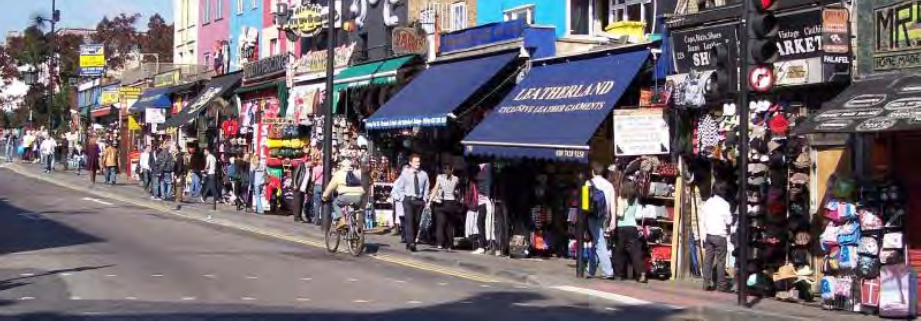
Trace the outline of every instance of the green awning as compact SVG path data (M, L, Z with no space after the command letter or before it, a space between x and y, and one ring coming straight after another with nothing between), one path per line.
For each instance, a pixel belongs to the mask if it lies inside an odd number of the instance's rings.
M395 82L398 69L416 57L415 55L410 55L369 63L352 66L345 69L335 76L334 85L334 91L340 91L349 88L360 87L370 85L387 84Z
M250 86L243 86L236 89L235 93L239 94L244 93L262 90L279 86L279 84L286 85L285 79L280 81L270 81Z

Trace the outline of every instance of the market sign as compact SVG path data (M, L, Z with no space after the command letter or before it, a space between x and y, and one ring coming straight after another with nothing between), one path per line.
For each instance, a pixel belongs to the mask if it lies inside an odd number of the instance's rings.
M822 10L810 10L803 12L777 16L779 28L777 44L779 56L778 61L796 59L802 59L816 57L821 57L823 54L823 14Z
M120 98L119 92L116 90L107 90L101 92L99 100L100 105L108 106L119 102Z
M165 87L178 85L180 80L181 73L179 69L158 74L154 76L154 87Z
M166 120L165 115L166 109L160 108L146 108L145 113L145 122L149 124L163 124Z
M105 50L104 45L99 44L80 45L80 56L79 60L80 66L80 76L87 77L100 77L103 75L106 63L105 58Z
M691 30L681 31L674 31L671 36L673 52L673 58L678 73L687 73L692 70L700 71L713 69L712 64L711 49L722 44L728 48L729 58L730 62L728 66L731 70L737 68L738 47L737 24L725 24L720 25Z
M439 48L443 53L455 51L520 38L523 34L528 25L523 20L519 19L517 20L488 24L449 33L442 35Z
M250 80L275 76L286 71L289 56L288 52L258 60L254 62L245 64L244 67L244 79L249 81Z
M402 27L396 27L392 33L392 49L394 53L398 55L409 54L423 54L427 52L428 46L425 34L418 28Z
M645 155L666 154L670 153L670 144L669 129L663 109L659 108L642 108L638 109L616 109L613 113L615 156L630 156Z
M303 55L294 62L293 67L294 73L298 74L307 73L325 73L327 66L327 50L323 50L311 51ZM356 44L352 43L353 44L339 46L334 49L334 60L335 68L344 67L348 65L353 55Z
M921 11L921 0L914 0L910 1L900 1L890 5L874 8L872 13L873 21L872 28L873 36L872 69L878 71L895 70L921 67Z
M141 95L141 87L121 86L123 87L119 87L118 91L122 98L127 99L125 100L132 99L138 99Z
M298 5L291 8L288 3L278 2L275 16L275 24L279 30L284 31L288 40L294 41L300 38L309 37L313 37L320 33L326 25L328 20L327 7L322 6L314 3ZM338 27L341 19L340 14L336 11L335 18L336 27ZM341 8L341 2L336 2L337 7Z

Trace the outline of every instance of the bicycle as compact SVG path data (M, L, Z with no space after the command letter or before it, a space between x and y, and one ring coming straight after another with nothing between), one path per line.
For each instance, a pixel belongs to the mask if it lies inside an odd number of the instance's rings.
M337 252L340 241L344 233L349 253L356 257L362 254L365 246L364 237L364 222L365 220L363 211L354 203L349 203L342 206L343 213L343 217L346 221L345 227L340 228L330 225L329 229L325 234L325 239L327 250L331 253Z

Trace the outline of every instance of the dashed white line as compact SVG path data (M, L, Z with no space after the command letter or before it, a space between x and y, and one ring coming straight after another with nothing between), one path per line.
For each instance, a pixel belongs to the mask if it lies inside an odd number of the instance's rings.
M256 276L246 276L246 279L253 280L258 279L258 277Z
M493 286L485 284L481 284L480 287L483 288L490 288Z
M616 302L624 305L633 306L644 306L661 307L674 310L683 309L683 307L671 305L652 302L636 298L597 290L581 288L572 286L552 286L551 289L553 289L600 298Z
M216 278L216 275L208 274L204 275L203 276L203 277L210 278Z
M460 303L464 304L473 304L473 302L471 301L464 301Z
M310 281L313 279L309 277L304 277L306 278L302 278L299 280L306 281Z
M196 297L182 297L182 300L185 301L193 301L197 299Z
M421 303L423 302L414 300L412 301L408 301L407 304L423 304Z
M95 202L101 204L109 206L111 206L115 204L99 200L94 198L84 197L82 200Z
M74 274L70 273L61 273L60 276L64 276L64 277L68 276L72 276Z
M30 277L36 275L32 273L23 273L19 275L22 277Z
M612 307L606 307L605 310L610 311L615 311L613 312L621 311L620 309Z
M20 300L22 301L35 300L35 297L25 296L27 297L21 297Z
M446 286L449 284L445 282L441 282L437 284L440 286Z
M112 274L107 274L106 277L115 277L118 275Z
M369 301L365 300L353 300L353 303L369 303Z
M82 297L76 296L72 296L71 295L70 300L82 300Z
M137 300L137 297L133 297L130 296L125 298L127 300L132 300L130 301Z
M357 282L360 280L352 278L348 278L347 281L350 282Z
M246 301L253 301L257 300L256 298L252 297L242 297L241 300Z
M151 277L162 277L165 275L159 274L152 274Z
M297 298L296 301L301 302L309 302L312 300L308 298Z

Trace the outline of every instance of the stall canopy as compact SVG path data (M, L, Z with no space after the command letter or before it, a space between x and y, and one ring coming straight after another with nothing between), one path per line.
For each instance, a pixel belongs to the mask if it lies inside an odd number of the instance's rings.
M143 92L136 102L129 108L129 112L141 112L148 108L169 108L172 104L170 97L171 94L174 93L188 90L195 86L195 82L186 84L168 87L153 88Z
M577 57L557 58L534 62L530 74L462 141L467 155L493 156L513 158L529 158L584 162L588 162L589 142L600 125L608 116L647 59L649 52L645 46L590 53Z
M896 131L921 130L921 75L913 74L890 74L856 81L835 98L824 104L819 112L809 116L807 120L795 127L794 132L798 134L821 133L850 133Z
M396 77L400 68L419 56L413 55L408 55L390 59L351 66L343 70L334 76L333 99L333 113L337 110L339 98L339 92L351 88L355 88L373 85L384 85L396 82Z
M519 56L519 49L507 52L478 57L471 59L458 60L432 65L402 89L366 121L366 129L382 129L437 126L445 126L449 116L502 70Z
M189 105L183 108L180 113L173 117L168 119L165 124L166 127L179 127L189 123L200 115L204 111L206 106L215 100L216 98L221 97L231 92L238 87L243 76L243 72L236 72L213 78L199 95L190 101Z

